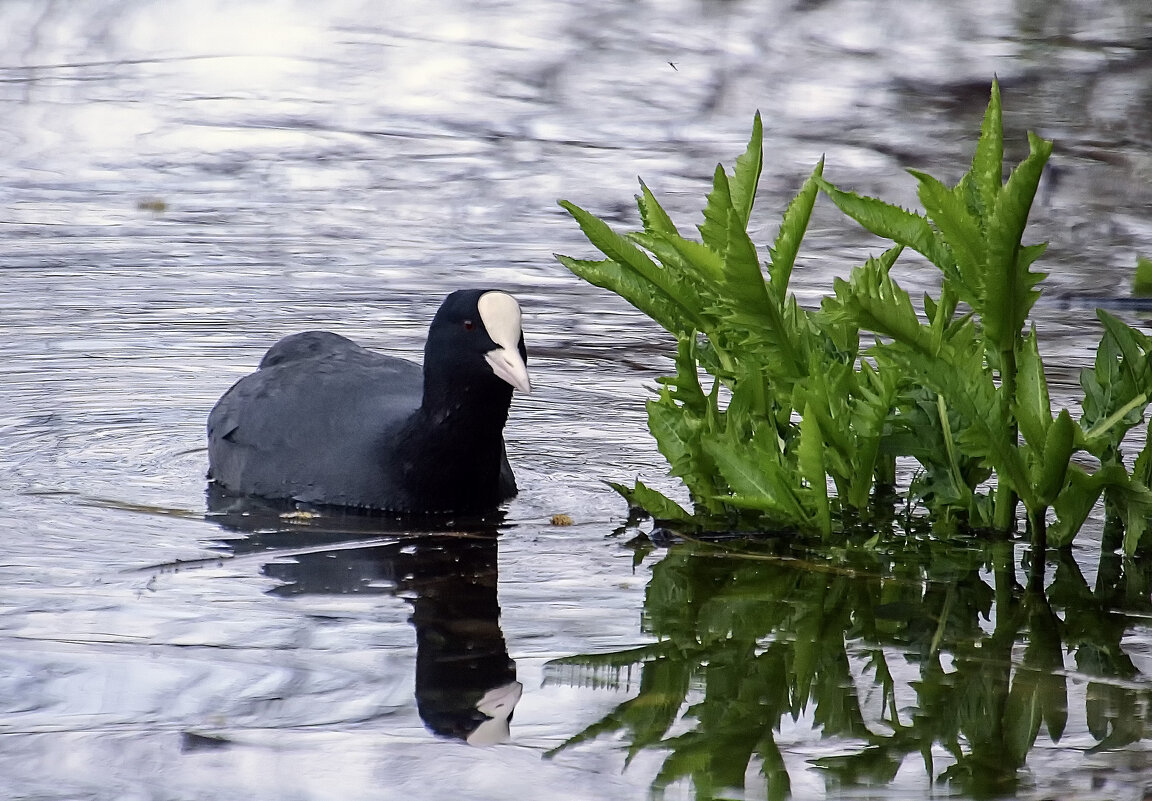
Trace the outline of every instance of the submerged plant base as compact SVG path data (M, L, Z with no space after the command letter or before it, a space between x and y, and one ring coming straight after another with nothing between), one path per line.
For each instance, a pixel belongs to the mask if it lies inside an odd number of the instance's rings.
M871 501L878 490L893 484L897 459L915 459L918 475L908 489L907 503L925 511L941 537L963 530L1015 531L1021 505L1035 550L1069 546L1101 495L1124 524L1123 548L1130 555L1144 542L1152 515L1152 449L1146 445L1129 472L1120 448L1152 398L1152 340L1101 309L1096 312L1105 329L1093 368L1083 371L1081 415L1052 408L1035 330L1024 328L1045 276L1031 269L1046 245L1022 243L1028 215L1052 143L1029 134L1029 156L1003 180L1003 138L999 87L994 83L970 169L953 188L915 170L923 214L843 191L825 180L821 161L789 206L763 266L747 231L762 165L762 126L757 114L749 146L730 175L718 165L697 240L684 238L646 185L637 199L645 230L623 236L578 206L560 201L606 258L596 261L557 257L575 273L622 296L678 338L674 375L660 379L660 391L648 404L649 427L673 474L685 482L694 504L691 512L638 481L633 488L614 485L630 503L664 519L695 527L794 530L843 539L847 521L859 517L884 526ZM890 249L837 280L818 311L802 309L787 288L816 198L821 191L862 226L894 243ZM917 308L889 272L905 247L918 251L942 273L941 291ZM1092 472L1072 460L1079 452L1094 456L1101 466Z

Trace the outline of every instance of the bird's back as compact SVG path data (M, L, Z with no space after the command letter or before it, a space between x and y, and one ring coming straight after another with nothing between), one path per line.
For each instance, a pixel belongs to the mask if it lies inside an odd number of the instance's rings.
M340 336L324 332L307 332L282 339L268 351L257 371L240 380L219 400L208 418L210 477L233 492L336 505L397 508L405 504L387 473L387 445L390 434L407 420L421 404L422 370L415 363L371 352Z

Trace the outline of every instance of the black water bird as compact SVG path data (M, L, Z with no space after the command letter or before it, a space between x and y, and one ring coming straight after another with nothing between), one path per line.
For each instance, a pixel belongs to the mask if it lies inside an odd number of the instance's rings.
M519 304L509 295L499 291L461 290L447 296L429 328L423 368L409 361L372 352L333 332L311 331L285 337L270 348L256 371L237 382L219 400L208 417L209 478L232 493L406 513L476 512L492 508L516 494L516 484L506 456L503 435L513 389L530 392Z

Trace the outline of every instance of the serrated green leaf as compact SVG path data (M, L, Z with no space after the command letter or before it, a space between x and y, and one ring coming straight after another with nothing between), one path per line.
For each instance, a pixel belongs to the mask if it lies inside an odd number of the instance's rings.
M706 439L702 444L706 453L713 459L719 472L732 489L732 495L724 500L738 506L760 510L769 513L782 523L806 528L811 525L812 514L810 509L800 498L796 487L792 485L793 475L774 461L752 458L753 454L733 443Z
M713 284L720 282L723 277L723 255L715 252L698 242L677 237L670 236L665 239L696 272L698 279L703 279Z
M800 444L797 450L797 462L801 475L811 488L815 514L814 522L818 530L824 535L831 534L831 514L826 480L824 439L819 422L811 406L805 406L800 425Z
M1030 154L1013 172L997 197L987 228L987 261L982 319L989 341L1001 352L1011 349L1039 293L1033 288L1044 277L1027 269L1039 253L1036 249L1025 250L1021 259L1021 243L1030 209L1045 165L1051 153L1052 143L1029 133Z
M959 193L965 196L970 195L966 190L970 187L974 206L973 213L983 220L990 215L1002 186L1003 176L1003 141L1001 97L998 81L994 80L991 87L990 100L983 119L980 135L971 166L958 187Z
M1133 479L1145 487L1152 487L1152 425L1146 428L1145 442L1143 448L1136 458L1132 474Z
M655 519L683 522L692 522L692 515L686 511L677 503L660 492L645 485L640 480L636 478L634 488L625 496L631 505L641 508ZM618 485L612 485L619 492Z
M640 179L641 193L636 199L642 222L646 233L679 236L678 230L667 213L644 182Z
M1123 465L1114 463L1103 466L1091 474L1079 465L1069 463L1064 488L1051 504L1057 515L1057 521L1047 529L1049 547L1064 547L1069 546L1105 489L1110 487L1123 490L1133 485ZM1133 487L1133 491L1139 494L1141 489Z
M1018 377L1016 387L1015 412L1021 431L1027 442L1038 448L1042 447L1052 420L1050 402L1043 363L1039 354L1035 328L1034 325L1028 335L1022 339L1017 357Z
M900 251L893 248L880 259L870 258L863 266L852 269L848 282L838 278L834 280L837 311L833 319L844 319L861 329L889 337L919 349L932 350L931 332L921 324L906 292L890 278L888 272L891 262Z
M857 388L856 375L848 364L824 358L822 353L814 352L811 356L807 376L797 384L793 392L791 407L803 411L802 417L811 417L819 430L819 437L824 447L821 455L823 471L834 479L839 492L848 493L851 478L855 472L854 463L859 456L859 439L852 429L853 417L852 398ZM802 477L810 481L809 477L802 472Z
M927 293L924 293L922 297L922 302L925 314L930 323L936 319L939 307L935 300Z
M769 475L769 468L751 460L743 453L725 444L709 439L704 444L705 449L714 459L728 483L735 493L750 497L761 497L765 499L771 499L780 494L780 487L774 485Z
M647 407L649 428L660 451L668 462L671 473L692 486L701 480L701 475L706 475L709 465L700 463L698 442L701 428L700 421L684 415L667 394L658 399L649 401Z
M933 305L931 312L928 311L929 304L925 304L926 314L932 329L935 345L937 349L947 336L964 325L972 316L970 312L956 318L956 311L959 301L959 294L950 281L946 281L942 284L940 297L937 303Z
M662 267L669 275L670 283L675 286L677 306L693 310L691 319L699 324L702 330L714 324L705 311L715 303L717 287L709 272L711 264L695 260L685 255L686 251L683 245L689 243L674 236L637 232L628 234L627 238L649 251L658 259ZM699 245L699 250L711 254L705 247Z
M787 290L792 272L799 250L800 244L807 229L816 197L820 188L817 179L821 177L824 163L822 158L786 209L774 244L770 250L771 261L769 273L775 297L782 298Z
M1126 432L1140 422L1143 412L1152 396L1152 370L1149 361L1152 340L1103 310L1096 310L1105 330L1096 352L1095 367L1081 371L1081 385L1084 390L1081 426L1085 429L1082 446L1105 462L1116 461L1119 445Z
M730 296L739 305L752 310L758 310L769 305L769 296L756 249L746 232L737 212L731 211L728 218L728 246L724 254L724 272L725 284Z
M1097 309L1097 316L1103 325L1107 333L1115 342L1121 357L1120 368L1124 377L1139 391L1152 390L1152 366L1149 361L1149 355L1152 350L1152 339L1123 322L1103 309Z
M1034 479L1036 502L1039 506L1047 507L1056 499L1064 485L1071 457L1074 450L1074 437L1075 425L1067 410L1062 410L1048 429Z
M603 221L572 203L563 200L558 203L573 216L591 243L609 258L605 262L590 262L557 255L558 259L571 270L592 283L612 290L646 313L652 308L662 315L655 319L668 330L677 333L702 329L702 323L695 309L685 302L685 296L689 295L683 283L671 272L660 268L651 258L627 238L616 233Z
M762 272L757 252L736 213L729 214L728 248L724 255L724 284L726 307L720 315L731 327L748 327L757 341L772 348L774 360L782 362L784 371L799 374L803 372L803 362L791 335L797 327L788 323L780 299L770 294Z
M670 332L675 334L686 335L696 330L694 315L686 315L684 307L673 298L633 271L613 260L594 261L577 259L557 254L556 258L566 267L585 281L616 293Z
M733 206L729 181L722 165L718 164L715 169L713 179L713 188L709 194L703 214L704 220L698 227L704 245L719 254L724 254L728 248L729 213L733 210Z
M1126 555L1130 557L1134 555L1139 547L1148 547L1147 539L1152 525L1152 490L1135 480L1124 471L1121 479L1105 488L1109 500L1120 512L1124 527L1123 549Z
M955 282L960 299L977 309L983 307L984 271L986 260L985 242L980 220L972 215L961 197L928 174L914 170L909 170L919 181L919 197L930 220L935 224L955 259L941 265L947 277Z
M859 392L854 405L851 422L856 441L856 449L851 480L851 489L846 500L851 507L862 510L867 506L885 432L885 426L896 404L901 384L901 377L890 371L877 372L868 362L861 362L859 378Z
M947 247L932 228L926 217L877 199L842 191L821 177L815 180L822 190L840 210L871 232L917 251L938 267L946 272L954 269L954 259Z
M707 399L699 381L697 369L697 343L694 336L679 337L677 344L677 350L674 360L676 371L674 378L664 380L665 385L669 387L671 399L684 407L690 416L699 418L704 416L707 406Z
M1014 436L1008 407L985 367L983 345L976 339L972 326L961 329L936 352L920 347L906 347L917 343L917 338L912 338L910 343L901 340L883 351L884 358L899 365L913 381L917 380L946 399L948 407L957 411L965 425L956 435L955 440L970 457L984 461L995 469L1002 486L1018 493L1029 509L1037 509L1033 487L1024 458Z
M745 152L737 158L732 177L729 183L731 204L740 221L741 229L747 228L755 198L763 163L763 136L761 116L758 110L754 116L753 131Z
M1100 471L1096 475L1088 474L1082 467L1072 464L1068 468L1064 490L1052 503L1057 519L1047 530L1048 547L1062 548L1070 545L1077 532L1083 524L1103 491L1103 485L1100 479ZM1111 468L1119 467L1114 464Z

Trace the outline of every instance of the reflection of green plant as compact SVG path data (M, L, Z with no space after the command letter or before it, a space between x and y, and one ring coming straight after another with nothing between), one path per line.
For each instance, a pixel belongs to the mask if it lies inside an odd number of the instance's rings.
M690 779L699 798L711 798L731 787L743 787L749 766L756 762L773 799L787 796L791 784L776 737L788 721L808 720L842 752L812 761L834 784L877 783L892 779L908 754L921 754L928 775L979 797L1013 792L1017 772L1042 730L1055 742L1062 736L1068 714L1065 650L1090 682L1085 703L1089 727L1102 749L1140 740L1152 723L1130 711L1152 700L1152 693L1130 687L1135 671L1120 645L1130 621L1114 612L1113 600L1147 590L1148 576L1141 572L1119 573L1090 590L1069 557L1059 563L1050 591L1053 600L1016 584L1009 542L959 547L913 539L890 548L838 551L822 556L792 551L774 542L745 543L738 547L685 543L655 564L645 600L645 627L660 639L655 644L619 653L569 657L549 664L550 681L578 667L599 672L640 671L637 695L556 749L555 753L603 735L624 733L630 761L642 749L659 748L668 752L653 788L657 794L676 780ZM934 765L933 750L941 747L951 755L948 766ZM1141 612L1151 608L1146 592L1138 597ZM858 691L881 700L865 706Z
M1004 531L1015 528L1017 501L1023 504L1036 546L1048 544L1047 514L1054 509L1051 544L1068 545L1103 492L1128 527L1124 547L1131 554L1145 534L1152 503L1152 448L1146 448L1131 475L1120 458L1120 443L1152 398L1152 341L1103 311L1098 313L1105 330L1094 369L1085 372L1083 413L1078 424L1064 408L1053 414L1035 330L1023 330L1044 276L1030 268L1046 246L1023 244L1025 224L1052 143L1030 135L1030 154L1004 181L1000 93L995 83L971 167L954 188L916 171L923 215L839 190L824 179L821 162L786 211L764 272L747 230L762 164L762 128L757 116L750 144L730 175L718 166L697 241L684 238L645 185L638 199L644 231L621 237L590 213L562 200L605 260L559 259L575 273L624 297L677 337L676 370L648 406L649 426L672 471L686 483L695 506L693 515L648 487L618 488L632 502L661 517L691 521L705 527L787 527L830 534L848 519L869 518L872 493L894 482L896 458L912 457L922 470L910 491L946 532L957 522ZM821 189L847 215L896 245L836 283L818 312L801 308L787 288L817 194ZM939 297L924 296L921 312L889 273L904 247L918 251L942 273ZM1099 458L1101 468L1092 473L1071 461L1078 450ZM875 344L861 352L861 334Z

